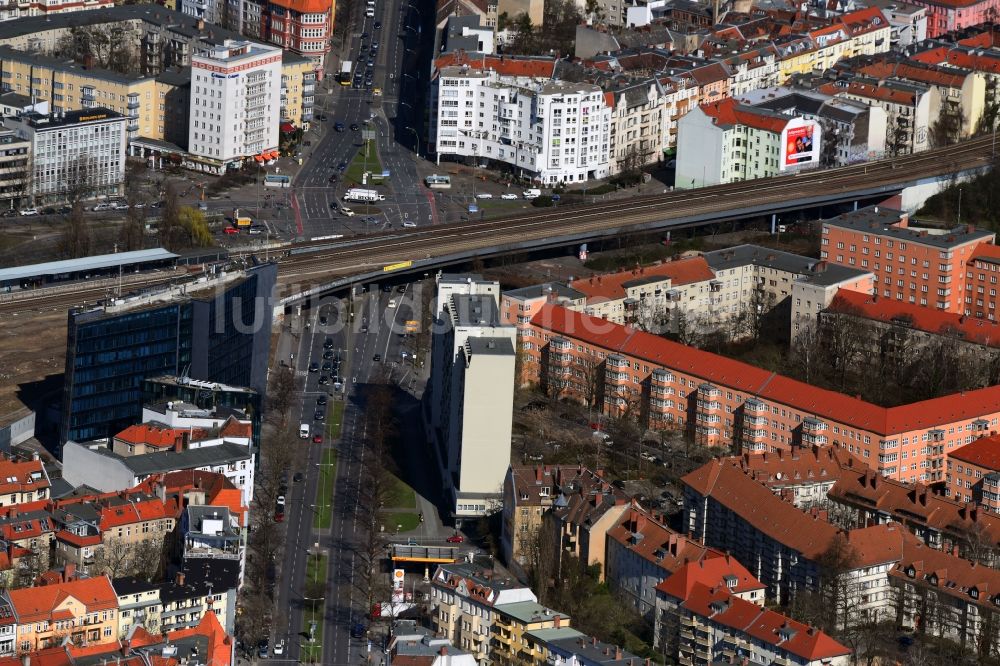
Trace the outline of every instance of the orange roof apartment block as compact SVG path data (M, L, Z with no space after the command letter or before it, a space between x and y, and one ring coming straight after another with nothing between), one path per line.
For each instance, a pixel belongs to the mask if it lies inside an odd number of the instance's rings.
M0 459L0 507L8 507L48 499L49 495L50 481L43 464L40 460L17 461L10 459Z
M977 229L971 224L949 229L914 226L906 212L876 206L848 213L822 221L821 257L831 262L872 271L876 277L876 292L880 297L961 314L969 314L966 299L966 264L980 245L994 243L996 233Z
M118 599L107 576L102 576L28 588L0 592L0 615L12 617L17 628L16 650L19 655L58 646L67 638L79 645L91 645L116 642L118 637Z
M788 450L795 446L838 446L887 477L913 482L926 480L927 469L943 465L947 453L994 429L1000 421L1000 385L889 408L823 389L744 363L548 303L538 310L521 335L527 380L541 384L571 373L581 364L595 365L604 372L603 391L597 403L606 413L615 414L632 403L647 417L648 427L686 429L707 445L736 445L749 452ZM927 441L940 442L940 448L928 449ZM733 416L744 415L738 423Z
M764 663L793 663L808 666L845 666L850 663L851 650L816 628L806 625L774 611L766 609L733 593L726 583L721 581L710 585L699 581L682 586L673 580L680 576L688 577L687 570L695 566L689 564L656 588L657 617L654 638L655 646L666 656L679 656L683 663L724 663L728 654L755 654L755 660Z
M1000 437L991 435L976 440L950 453L947 462L946 485L947 493L958 502L975 503L982 509L992 515L1000 514Z

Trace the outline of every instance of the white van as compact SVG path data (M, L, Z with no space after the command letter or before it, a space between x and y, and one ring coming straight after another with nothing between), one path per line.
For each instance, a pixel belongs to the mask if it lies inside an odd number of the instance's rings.
M310 435L311 430L310 425L306 423L301 423L299 433L300 438L304 439L308 439Z
M540 189L534 188L524 190L523 194L524 198L530 200L538 197L542 194Z

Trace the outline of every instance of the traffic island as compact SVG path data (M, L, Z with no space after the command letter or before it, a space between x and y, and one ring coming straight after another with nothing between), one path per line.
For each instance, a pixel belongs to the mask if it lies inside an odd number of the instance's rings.
M336 473L337 457L335 449L325 449L319 467L320 474L315 497L315 508L313 525L314 529L330 529L332 521L332 513Z
M326 588L328 566L328 556L323 553L310 553L307 560L305 584L303 623L303 630L301 637L300 663L321 663L323 652L323 632L326 604L325 592Z

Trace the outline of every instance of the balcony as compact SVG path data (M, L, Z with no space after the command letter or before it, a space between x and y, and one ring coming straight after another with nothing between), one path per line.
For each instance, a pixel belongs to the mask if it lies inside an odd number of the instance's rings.
M652 384L664 386L671 383L675 380L673 376L669 371L659 368L653 370L650 378Z
M606 365L610 368L622 368L627 369L630 367L628 361L622 356L615 354L607 356L606 361Z
M568 352L572 351L572 343L567 339L560 337L554 337L550 339L549 346L551 351L556 352Z
M720 389L708 383L704 383L698 386L698 394L700 398L713 399L720 398L722 393Z
M769 422L768 418L760 416L744 416L743 421L744 425L748 427L766 427Z
M711 412L716 411L721 409L721 404L719 401L709 400L702 400L699 393L699 398L697 401L697 406L699 410Z
M817 434L826 431L828 427L824 421L814 417L808 417L802 420L802 429L804 433L809 432L807 433Z
M721 423L721 416L714 414L707 414L699 413L696 417L697 423L713 424L717 424Z
M140 108L141 104L138 99L129 98L127 105L127 110L136 110Z

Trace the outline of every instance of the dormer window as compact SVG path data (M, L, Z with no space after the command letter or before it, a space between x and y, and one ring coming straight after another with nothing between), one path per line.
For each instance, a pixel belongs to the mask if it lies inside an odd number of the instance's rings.
M540 496L545 497L549 496L550 492L550 488L546 486L544 486L540 489L539 494Z
M979 597L979 592L977 588L973 587L969 589L969 596L974 599L978 599Z

